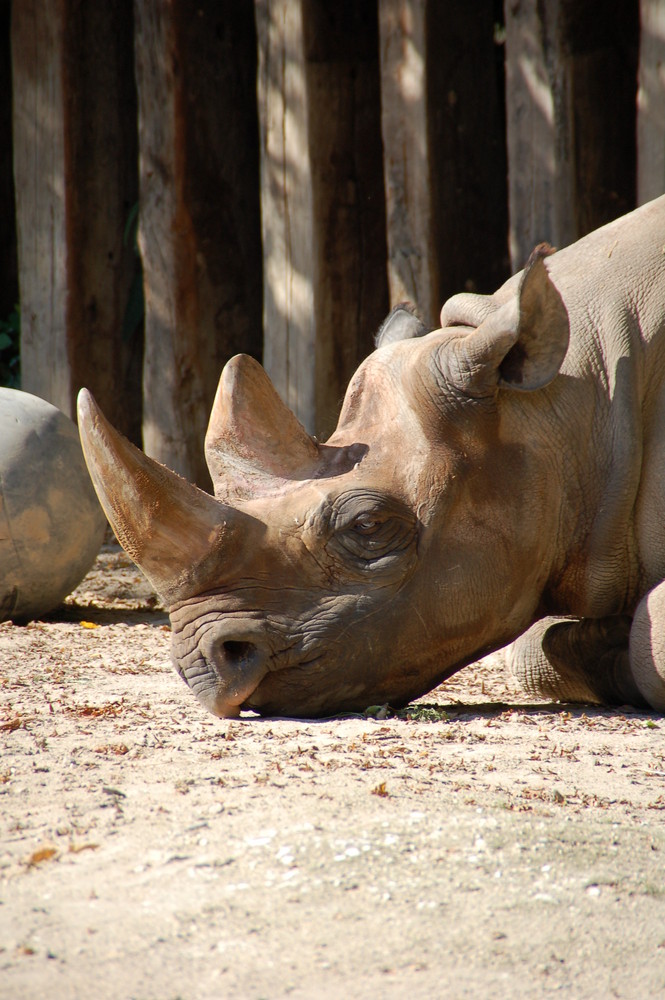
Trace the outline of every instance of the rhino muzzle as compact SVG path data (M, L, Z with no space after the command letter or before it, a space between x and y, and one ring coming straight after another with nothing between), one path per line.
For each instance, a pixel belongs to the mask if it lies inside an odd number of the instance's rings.
M198 642L193 653L182 655L177 648L177 636L174 636L173 663L177 672L188 685L199 701L213 714L222 718L232 718L238 716L243 705L254 692L269 670L270 650L261 635L247 630L242 631L223 622L209 630Z

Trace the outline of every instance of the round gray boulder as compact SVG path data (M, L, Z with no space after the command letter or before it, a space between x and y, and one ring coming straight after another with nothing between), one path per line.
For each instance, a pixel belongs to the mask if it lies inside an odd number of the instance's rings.
M89 478L75 424L53 405L26 392L0 387L0 622L8 620L23 621L38 617L55 608L78 584L91 566L103 540L106 521Z

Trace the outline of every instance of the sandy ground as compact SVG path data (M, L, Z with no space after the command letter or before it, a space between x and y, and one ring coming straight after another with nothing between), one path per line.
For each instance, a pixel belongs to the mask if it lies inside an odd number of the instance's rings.
M61 612L26 627L0 625L0 997L191 1000L202 998L418 998L665 997L665 721L654 715L529 702L504 680L500 654L462 673L398 718L349 717L319 722L246 719L226 723L207 716L169 666L169 623L137 571L114 545L107 545L95 567Z

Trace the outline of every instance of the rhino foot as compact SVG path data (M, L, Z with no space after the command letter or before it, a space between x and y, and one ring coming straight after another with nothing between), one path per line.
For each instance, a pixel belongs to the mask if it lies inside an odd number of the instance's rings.
M605 704L628 704L641 707L665 708L665 685L660 674L661 700L657 703L651 698L648 686L636 679L632 665L634 646L642 652L643 642L634 642L631 617L626 614L602 619L549 618L541 619L508 648L506 659L513 676L528 693L563 701ZM646 662L642 668L642 677L652 677L652 689L658 686L653 680L654 670ZM642 660L648 661L648 655L642 653ZM661 664L665 664L665 657L661 657Z

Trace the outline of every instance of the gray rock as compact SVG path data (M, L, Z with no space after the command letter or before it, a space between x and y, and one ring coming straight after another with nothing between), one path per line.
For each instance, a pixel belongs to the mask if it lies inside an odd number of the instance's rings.
M56 607L77 585L91 566L102 542L106 521L90 481L74 423L53 405L26 392L0 387L0 621L12 620L23 621L40 616Z

